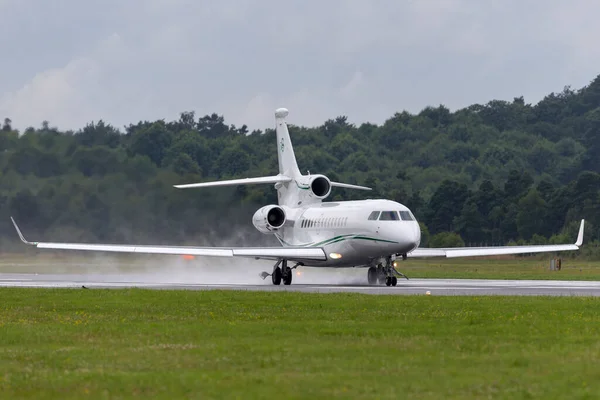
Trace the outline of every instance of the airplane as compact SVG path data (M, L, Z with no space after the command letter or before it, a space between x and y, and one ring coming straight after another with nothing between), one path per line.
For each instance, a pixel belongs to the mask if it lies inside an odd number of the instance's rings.
M298 168L286 121L289 111L279 107L275 112L276 133L279 174L271 176L175 185L178 189L257 184L274 184L278 199L277 204L266 205L257 210L252 218L253 225L261 233L274 235L282 246L276 247L205 247L33 242L27 241L13 218L11 219L20 238L23 242L41 249L48 249L201 256L254 258L275 261L272 271L259 274L263 280L270 275L273 285L290 285L292 281L292 270L298 267L326 267L330 268L363 267L367 269L367 281L371 285L397 286L397 277L409 278L396 270L400 259L427 257L467 257L566 251L578 250L583 243L584 220L581 221L577 239L574 244L445 248L420 248L421 231L417 220L409 208L398 202L382 199L324 202L335 187L360 190L372 190L368 187L336 182L321 174L302 174Z

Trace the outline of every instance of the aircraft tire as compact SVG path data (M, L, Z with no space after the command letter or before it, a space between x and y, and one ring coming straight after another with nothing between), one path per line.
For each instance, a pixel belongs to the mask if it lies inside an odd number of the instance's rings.
M387 276L385 280L386 286L391 286L392 282L392 277Z
M283 273L282 272L282 277L284 285L291 285L292 281L293 274L291 268L287 267Z
M279 285L281 284L282 276L282 272L280 267L276 267L272 274L272 283L275 285Z
M391 284L392 286L396 286L397 284L397 279L394 275L391 279Z
M369 285L374 285L378 283L378 279L377 270L375 267L370 267L367 274L368 276L368 281Z

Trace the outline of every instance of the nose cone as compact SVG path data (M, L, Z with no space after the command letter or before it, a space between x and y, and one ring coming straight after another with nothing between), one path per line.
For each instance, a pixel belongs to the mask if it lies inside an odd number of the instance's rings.
M413 240L415 245L414 248L415 248L419 247L421 239L421 232L419 224L416 221L413 225Z
M379 232L380 236L396 243L401 247L396 251L401 252L407 252L411 251L419 246L421 239L421 233L419 225L415 222L404 221L397 224L391 224L385 227L380 227Z

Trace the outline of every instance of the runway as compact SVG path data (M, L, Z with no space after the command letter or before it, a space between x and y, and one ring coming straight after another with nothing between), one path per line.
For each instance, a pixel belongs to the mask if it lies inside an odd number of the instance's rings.
M0 287L59 288L109 288L113 289L128 288L189 290L235 290L258 291L286 291L320 293L349 292L376 295L409 295L416 294L425 295L428 290L431 295L466 295L470 296L493 295L508 295L512 296L523 295L568 296L600 296L600 281L517 280L436 279L421 279L401 280L396 287L340 284L341 285L321 284L297 284L276 286L271 284L269 278L262 284L191 283L171 281L167 282L147 281L127 275L85 274L44 274L0 273Z

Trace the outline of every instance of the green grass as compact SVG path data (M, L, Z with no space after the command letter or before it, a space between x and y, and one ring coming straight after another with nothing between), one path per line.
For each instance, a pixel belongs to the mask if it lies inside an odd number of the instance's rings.
M551 279L560 280L600 280L600 262L575 259L563 259L561 271L553 271L549 270L550 258L530 257L514 258L492 259L433 259L407 260L400 263L398 269L410 277L415 278L481 279L542 279L547 280Z
M0 289L0 398L145 398L314 398L439 399L494 398L516 399L545 398L591 399L600 397L600 299L576 297L476 297L378 296L355 294L309 294L289 292L183 291L43 289L4 289Z

